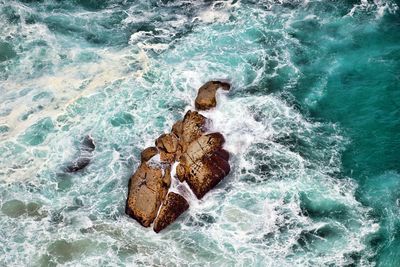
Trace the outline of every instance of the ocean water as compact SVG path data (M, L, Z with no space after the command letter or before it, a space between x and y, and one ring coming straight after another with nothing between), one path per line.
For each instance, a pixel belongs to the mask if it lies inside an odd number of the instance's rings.
M329 1L287 0L174 1L170 0L73 0L69 1L51 0L0 0L0 266L344 266L400 266L400 78L400 2L392 0L333 0ZM213 122L211 131L221 131L226 137L226 149L231 152L231 173L200 201L189 194L191 208L160 235L142 227L124 214L128 180L138 165L140 151L150 145L189 109L193 107L197 89L210 79L226 79L232 83L231 91L218 93L218 105L215 110L204 112ZM83 171L73 174L64 172L66 165L78 156L80 144L86 135L91 135L97 145L91 162Z

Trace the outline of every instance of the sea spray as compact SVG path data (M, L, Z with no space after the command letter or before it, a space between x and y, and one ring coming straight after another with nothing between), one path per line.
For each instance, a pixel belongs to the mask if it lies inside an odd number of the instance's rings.
M0 61L0 137L0 224L0 264L5 265L133 265L231 265L274 266L369 265L396 266L397 236L395 188L398 175L396 162L398 117L396 105L399 99L395 89L398 66L398 9L395 1L360 1L354 4L345 1L229 1L214 3L171 1L106 1L97 6L93 1L63 2L47 0L42 2L0 1L1 43L7 43L5 60ZM154 138L170 128L193 104L197 88L205 82L217 78L231 80L232 89L209 115L214 122L213 127L225 135L227 149L232 152L232 173L203 201L191 200L191 209L163 234L158 235L142 228L124 215L127 182L140 160L140 151L153 143ZM64 173L62 166L76 154L76 144L89 133L97 143L92 162L81 172L74 174ZM369 120L386 122L375 135L361 122ZM371 147L380 152L373 160L369 156ZM382 104L383 96L388 96L390 104ZM380 190L387 195L381 205ZM389 183L379 187L381 178ZM382 114L380 109L393 108Z

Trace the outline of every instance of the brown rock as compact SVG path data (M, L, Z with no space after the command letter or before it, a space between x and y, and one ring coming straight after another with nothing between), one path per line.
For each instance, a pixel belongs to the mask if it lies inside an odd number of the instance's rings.
M179 159L181 157L183 150L183 148L181 144L178 144L178 148L175 154L175 160Z
M151 158L157 154L158 154L158 149L155 147L149 147L145 149L141 152L141 161L142 163L146 162L151 159Z
M185 177L186 173L185 166L182 164L178 164L176 168L176 173L177 177L180 182L184 182L185 181Z
M196 97L195 101L195 105L196 109L201 110L207 110L216 106L216 92L220 87L224 90L229 90L230 88L230 84L225 82L215 81L209 81L199 88L197 97Z
M175 153L175 159L179 159L180 155L181 156L183 149L183 145L182 147L183 141L182 137L183 131L183 121L181 120L179 121L177 121L172 127L172 132L178 139L178 145L177 150Z
M161 162L170 164L174 162L175 160L175 154L173 153L167 153L163 151L161 151L160 154L160 158Z
M167 195L168 190L171 184L171 166L174 161L179 160L176 170L176 175L181 182L186 181L196 196L200 199L223 179L230 172L229 159L229 153L222 148L225 141L221 133L205 134L206 130L207 118L195 111L188 111L182 121L178 121L173 125L171 133L162 134L155 142L156 147L148 147L141 152L141 164L130 180L125 212L147 228L154 221L154 231L159 232L170 224L188 208L189 204L181 195L171 192ZM220 87L229 90L229 84L218 82L210 82L207 88L202 90L205 95L210 94L204 92L214 90L213 98L215 102L215 91ZM161 163L149 160L159 153Z
M206 155L200 160L193 164L189 165L189 172L185 174L185 178L189 186L196 195L198 199L201 199L206 193L217 185L230 171L230 166L228 162L223 158L219 156L217 152L210 155Z
M185 211L189 208L188 202L180 195L176 193L170 192L167 196L161 207L158 215L154 223L153 229L157 233L166 228L170 224L174 221Z
M151 166L146 163L142 163L131 178L129 182L128 197L126 203L125 213L137 220L141 224L147 228L154 220L157 214L159 208L167 193L170 182L170 178L169 171L163 172L160 166Z
M224 142L224 137L219 133L212 133L204 135L190 143L185 153L180 158L180 162L176 170L177 177L181 182L186 181L192 190L199 199L203 197L206 193L219 183L230 171L230 167L228 162L229 158L229 153L225 150L221 148Z
M173 163L175 161L176 153L178 149L179 143L178 137L174 134L173 133L169 133L167 134L163 134L157 139L155 143L160 152L160 160L163 162Z
M164 186L169 189L169 188L171 184L171 171L170 167L169 167L165 169L165 173L163 179Z
M187 146L193 141L197 139L206 131L206 127L205 127L207 119L196 111L191 111L189 110L185 115L183 120L182 123L182 129L180 137L180 144L182 148L182 152L186 151Z
M190 143L186 151L180 158L180 162L185 164L189 163L194 163L201 159L204 155L214 151L221 150L222 146L225 141L223 136L219 133L212 133L204 135Z
M178 145L178 138L175 134L171 133L167 134L163 134L157 139L155 143L158 149L164 151L168 153L174 153L177 151Z
M177 121L172 127L172 133L173 133L179 138L181 137L182 133L182 126L183 124L181 120L179 121Z
M229 161L230 156L228 151L227 151L223 149L220 150L216 152L219 156L227 161Z

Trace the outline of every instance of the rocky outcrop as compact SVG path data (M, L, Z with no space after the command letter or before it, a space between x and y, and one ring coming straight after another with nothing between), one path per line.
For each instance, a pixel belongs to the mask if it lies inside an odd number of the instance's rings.
M189 205L185 198L178 194L173 192L169 192L166 199L162 205L159 213L154 223L153 229L157 233L165 228L174 221L185 211L189 208Z
M128 198L126 204L126 213L135 219L144 226L147 227L153 222L157 215L158 210L168 191L171 181L170 172L163 170L162 166L158 166L148 161L141 164L130 180L128 192Z
M201 87L199 88L197 97L196 97L195 101L195 105L196 109L201 110L205 110L216 107L216 92L220 87L224 90L229 90L230 88L230 84L225 82L217 81L209 81Z
M210 190L218 184L230 171L229 154L223 147L225 140L221 133L207 133L208 119L196 111L189 110L182 119L174 124L170 133L164 133L156 139L155 146L144 149L141 154L141 164L131 178L129 184L128 197L126 203L126 213L147 228L154 222L153 230L159 232L169 225L189 207L188 201L178 193L168 191L171 184L171 167L174 162L179 162L176 168L176 176L180 182L186 181L193 193L200 199ZM196 108L203 110L216 106L215 93L218 88L229 89L230 85L226 83L217 81L211 81L202 86L196 99Z
M229 158L229 153L221 148L225 141L223 137L220 133L211 133L200 137L200 138L190 143L185 153L180 158L179 164L176 171L178 178L181 182L186 181L199 200L210 190L218 184L230 171L230 166L228 162Z

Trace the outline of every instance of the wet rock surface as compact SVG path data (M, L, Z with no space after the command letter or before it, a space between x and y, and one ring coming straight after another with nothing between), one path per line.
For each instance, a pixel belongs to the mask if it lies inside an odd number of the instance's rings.
M224 178L230 172L230 167L228 162L229 158L229 153L221 148L225 141L223 136L219 133L210 133L202 136L196 140L195 140L188 146L187 150L180 158L176 173L180 181L186 181L199 200L201 198Z
M79 153L76 157L76 159L68 163L67 164L64 170L67 172L71 173L79 171L83 169L87 166L88 166L91 161L92 157L92 154L95 149L95 145L94 141L90 135L86 135L81 144Z
M126 213L137 220L141 224L146 227L149 227L156 217L158 210L168 191L170 183L170 178L167 173L163 173L162 167L152 166L147 162L141 164L135 174L131 177L129 187L128 197L126 205Z
M196 97L195 101L195 105L196 109L201 110L205 110L216 107L217 102L216 101L216 93L219 88L223 89L224 90L229 90L230 88L230 84L225 82L217 81L209 81L201 87L199 88L197 97Z
M158 149L155 147L149 147L145 149L141 152L141 163L146 162L156 155L158 154Z
M193 193L200 199L213 188L230 172L229 153L223 147L225 140L221 133L207 133L208 119L196 111L188 110L182 120L178 121L173 125L170 133L164 133L155 140L155 146L144 149L141 154L141 163L129 182L129 186L125 212L139 222L142 226L148 227L154 222L153 229L157 233L165 228L178 218L181 214L189 208L189 203L182 192L169 192L171 184L171 168L174 163L178 162L176 169L176 178L181 182L186 181ZM200 87L196 102L196 109L205 110L216 106L215 92L220 88L227 90L231 87L227 82L211 81Z
M169 225L174 221L185 211L189 208L189 205L185 198L178 194L173 192L169 192L166 199L162 205L159 213L154 223L153 230L158 233Z

